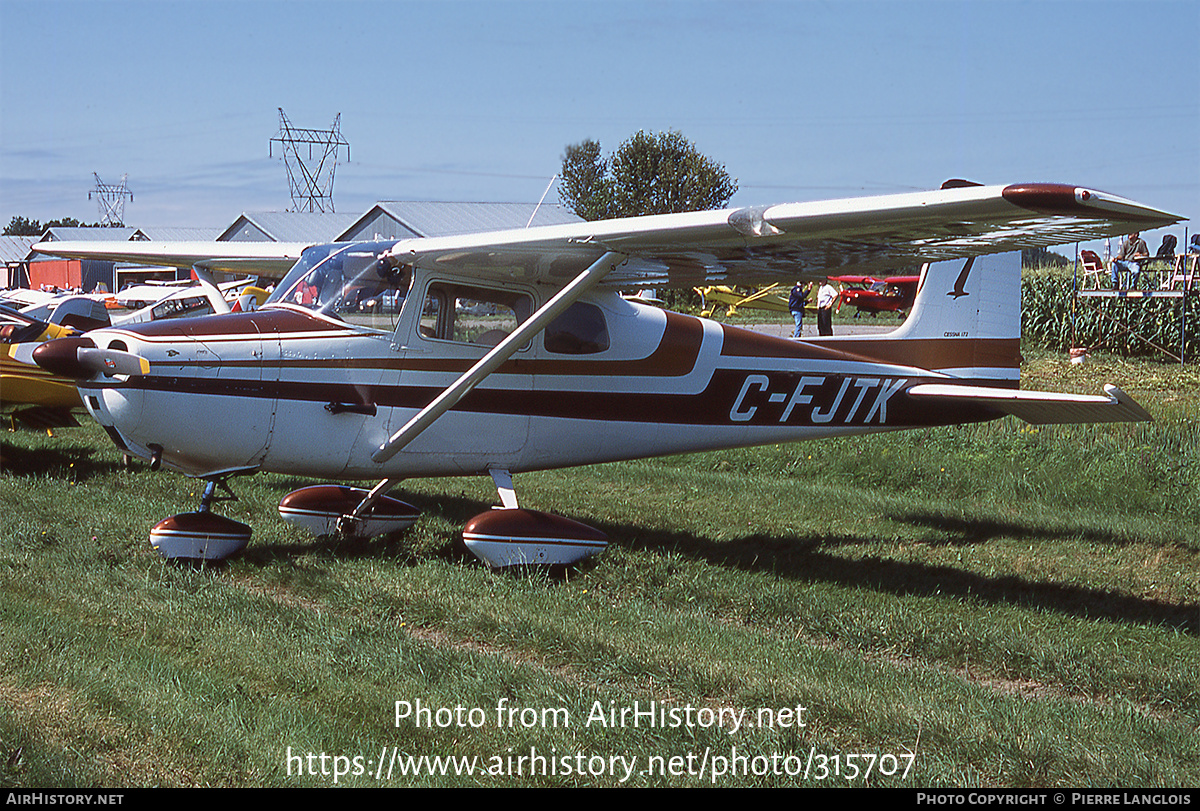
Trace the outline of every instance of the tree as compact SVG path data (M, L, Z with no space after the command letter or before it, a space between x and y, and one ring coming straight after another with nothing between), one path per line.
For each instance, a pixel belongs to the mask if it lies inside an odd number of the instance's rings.
M608 162L602 157L600 144L593 140L586 140L578 144L567 146L563 158L559 189L560 199L581 218L590 221L613 218L612 182L608 175Z
M11 236L40 236L51 228L98 227L105 227L101 223L85 224L78 220L70 217L52 220L42 225L37 219L29 219L18 216L13 216L9 224L4 230L2 235Z
M603 158L600 144L592 139L568 146L564 152L559 190L561 201L583 219L590 221L619 217L716 209L724 207L737 190L736 180L730 177L723 166L699 153L693 144L677 131L653 134L640 131L620 145L610 160ZM683 309L698 303L698 297L691 290L664 290L661 295L670 309Z
M38 236L42 234L44 230L38 220L31 220L18 216L13 216L9 224L4 230L3 235L8 236Z
M714 209L723 207L737 190L736 180L730 177L723 166L699 153L693 144L677 131L654 134L639 131L620 146L609 161L602 157L599 143L590 139L567 147L563 157L560 190L561 201L585 220Z

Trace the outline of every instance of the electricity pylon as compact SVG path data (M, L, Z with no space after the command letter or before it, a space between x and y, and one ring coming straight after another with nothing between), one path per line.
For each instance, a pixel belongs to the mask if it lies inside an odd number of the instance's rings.
M318 130L293 127L280 107L280 132L270 142L280 142L287 171L293 211L334 212L333 186L339 148L344 146L346 150L346 160L349 161L349 143L343 139L340 133L340 112L335 118L331 130ZM307 147L307 159L302 153L302 147Z
M98 174L93 172L97 187L89 195L89 199L97 200L101 218L101 226L124 226L123 211L125 199L133 200L133 194L127 190L127 174L123 175L119 185L106 184L99 178Z

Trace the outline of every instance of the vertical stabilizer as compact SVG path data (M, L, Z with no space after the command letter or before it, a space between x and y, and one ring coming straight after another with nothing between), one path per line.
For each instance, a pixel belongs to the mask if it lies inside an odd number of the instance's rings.
M931 263L923 268L914 307L904 324L889 337L898 338L926 338L971 337L981 339L1019 339L1021 330L1020 289L1021 252L1008 253Z
M1021 252L991 255L930 263L923 267L914 305L904 324L894 331L876 339L846 338L829 340L829 345L890 362L903 362L975 383L993 386L1015 387L1019 384L1021 317Z

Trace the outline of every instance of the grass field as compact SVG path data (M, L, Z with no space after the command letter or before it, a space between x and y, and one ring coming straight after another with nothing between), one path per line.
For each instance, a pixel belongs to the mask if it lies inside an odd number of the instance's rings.
M1151 424L1034 428L1017 421L608 465L518 477L524 505L567 515L605 530L613 543L601 556L564 572L490 572L463 551L457 539L462 523L497 500L489 480L413 481L404 493L426 516L404 535L362 542L314 539L278 519L276 504L301 481L269 474L236 481L237 500L218 510L256 528L249 550L224 565L201 567L165 563L147 544L150 526L199 502L195 482L137 464L127 469L98 427L4 435L0 551L0 785L17 787L534 785L765 786L1195 787L1200 773L1200 369L1106 358L1072 367L1062 355L1028 352L1024 386L1096 393L1105 381L1122 385L1156 416Z

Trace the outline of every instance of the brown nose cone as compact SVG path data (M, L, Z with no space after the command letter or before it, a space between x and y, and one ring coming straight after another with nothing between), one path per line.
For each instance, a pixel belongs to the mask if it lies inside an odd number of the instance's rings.
M32 357L37 365L54 374L73 379L90 379L95 372L78 361L78 348L97 348L93 341L86 337L70 337L52 340L41 344L33 350Z

